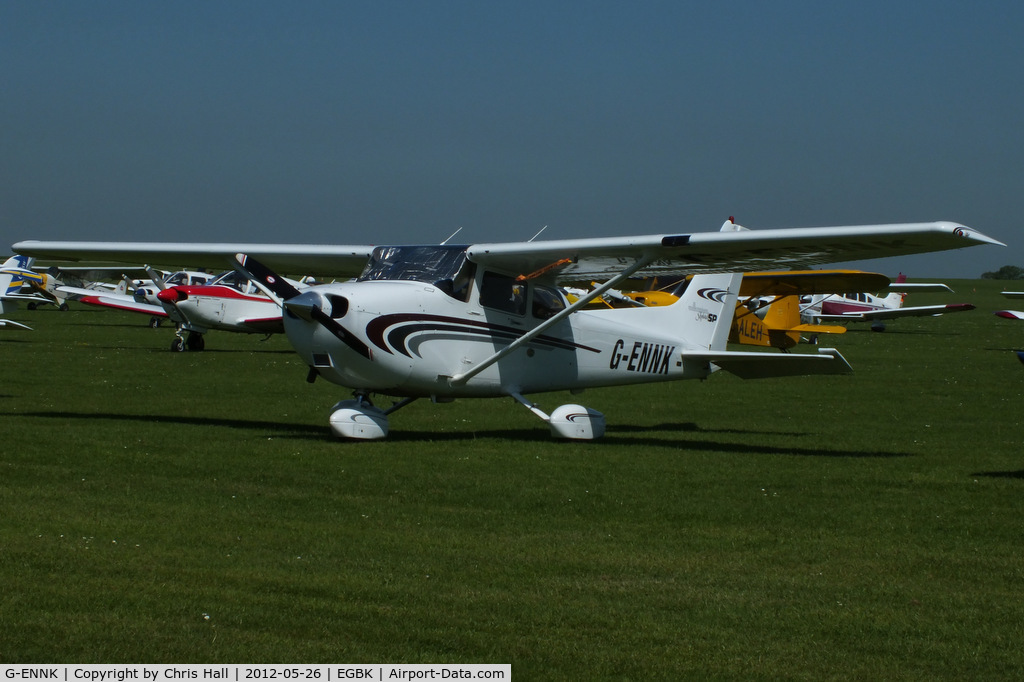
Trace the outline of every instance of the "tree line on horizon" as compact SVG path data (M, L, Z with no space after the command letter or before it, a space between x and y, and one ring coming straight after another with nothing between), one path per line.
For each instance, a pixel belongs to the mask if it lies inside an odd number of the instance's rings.
M1024 279L1024 268L1012 265L1006 265L993 272L985 272L980 276L984 279L1007 280L1019 280Z

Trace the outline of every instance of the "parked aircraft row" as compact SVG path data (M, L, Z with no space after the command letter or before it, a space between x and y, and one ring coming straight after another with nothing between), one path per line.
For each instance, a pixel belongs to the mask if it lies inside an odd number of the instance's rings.
M785 350L799 342L800 333L844 333L846 326L822 325L826 321L843 323L871 321L873 331L885 331L883 320L914 316L931 316L973 310L976 306L966 303L903 307L908 291L952 291L947 285L938 283L908 283L902 273L894 283L881 274L847 270L811 270L807 271L778 271L762 273L744 273L730 341L750 345L774 346ZM603 295L600 303L608 307L668 305L676 301L689 282L689 278L670 278L667 282L654 279L640 283L637 291L627 292L612 290ZM891 287L898 291L884 295L865 292L884 290ZM584 291L573 288L570 294L579 297Z
M329 419L334 433L347 438L380 438L388 435L390 414L420 397L442 402L471 397L511 397L547 423L556 437L589 439L602 436L606 419L599 412L578 404L562 405L548 414L527 396L545 392L707 377L722 369L744 378L850 372L850 366L837 350L822 348L816 353L772 353L727 350L726 346L745 272L798 267L999 243L964 225L948 222L749 231L729 219L718 232L536 242L421 246L336 246L281 244L198 244L22 241L13 246L17 253L38 258L191 265L218 269L230 265L281 307L280 322L294 348L308 367L307 380L321 378L353 390L355 398L337 403ZM589 304L633 277L675 277L692 274L689 286L668 306L586 309ZM305 287L285 280L278 272L302 272L347 280ZM567 283L594 280L602 282L571 302L560 287ZM180 310L192 294L160 294ZM373 394L400 399L385 409L371 403Z

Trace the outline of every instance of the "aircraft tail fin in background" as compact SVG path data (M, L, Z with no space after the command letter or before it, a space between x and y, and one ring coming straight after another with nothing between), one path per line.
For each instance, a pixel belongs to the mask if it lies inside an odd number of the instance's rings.
M3 264L0 273L0 296L15 295L19 293L23 284L27 283L25 273L29 272L34 259L25 256L15 255L7 259Z
M18 268L28 270L31 268L34 258L21 255L11 255L3 264L3 268Z
M766 327L772 330L788 330L800 325L800 313L799 302L796 296L781 296L772 301L765 312L763 320Z

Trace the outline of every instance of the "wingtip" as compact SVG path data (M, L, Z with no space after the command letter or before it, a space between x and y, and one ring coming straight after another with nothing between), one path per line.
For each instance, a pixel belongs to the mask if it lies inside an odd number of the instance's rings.
M981 243L1001 246L1005 247L1007 244L988 236L975 229L959 224L952 223L953 233L959 236Z

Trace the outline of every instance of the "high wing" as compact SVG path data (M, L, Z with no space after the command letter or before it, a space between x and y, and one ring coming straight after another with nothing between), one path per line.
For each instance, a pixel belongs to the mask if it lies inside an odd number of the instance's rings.
M32 253L49 260L60 260L102 262L146 262L152 265L179 267L183 265L211 268L218 271L232 268L234 254L243 252L258 258L279 272L286 273L316 274L321 276L350 277L359 275L370 256L374 247L367 245L348 246L336 245L197 243L53 241L28 240L19 242L12 247L16 252Z
M73 275L84 280L97 280L114 277L131 276L143 277L147 275L147 269L143 266L126 267L122 265L110 266L105 267L97 266L58 266L34 265L33 269L40 272L48 272L55 269L55 274L62 275Z
M850 270L806 270L802 271L758 272L744 273L740 291L740 296L777 296L844 293L849 292L872 291L886 288L890 282L889 278L881 274Z
M1014 299L1024 298L1024 292L1010 291L1002 291L1000 294L1007 298Z
M972 245L1001 243L954 221L881 225L757 230L738 228L716 232L483 244L469 246L466 253L470 261L498 270L515 273L553 272L559 280L576 280L617 275L627 267L640 264L633 276L642 277L673 273L734 272L787 268L803 268L821 264L944 250ZM179 266L183 264L216 268L231 267L235 253L245 253L278 272L312 274L323 276L352 276L360 273L372 251L372 246L218 243L204 244L49 241L27 240L12 245L16 253L47 259L134 262Z
M559 279L575 281L617 274L629 263L644 262L644 267L632 276L641 277L690 272L742 272L784 268L799 269L822 264L946 250L979 244L1005 245L961 224L950 222L881 225L729 231L684 234L497 244L479 244L469 247L467 254L470 260L498 270L527 273L557 266Z
M893 319L903 317L932 316L956 312L964 312L975 309L975 305L963 303L965 304L952 304L882 309L859 312L852 312L841 314L816 314L815 318L824 321L860 321Z

